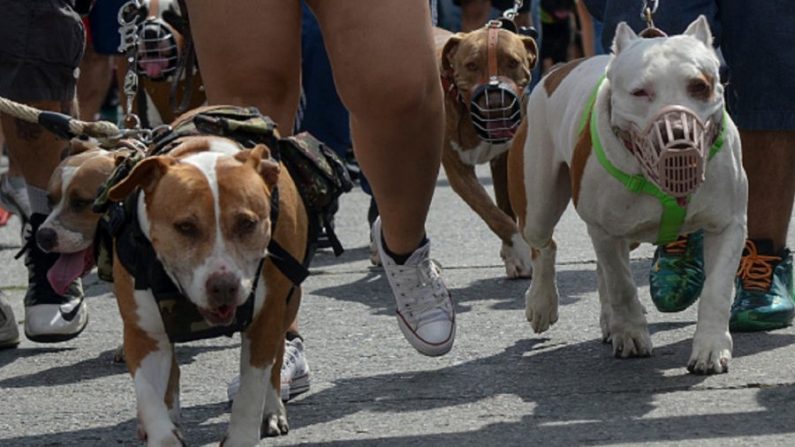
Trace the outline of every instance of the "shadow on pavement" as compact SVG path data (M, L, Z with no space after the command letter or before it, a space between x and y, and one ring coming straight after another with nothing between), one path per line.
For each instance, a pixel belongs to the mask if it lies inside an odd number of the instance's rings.
M499 310L516 310L525 308L525 293L531 280L523 279L508 279L501 274L492 278L475 280L462 287L449 288L456 305L456 313L464 313L471 310L470 302L489 300L498 301L490 307ZM365 273L351 273L350 277L355 279L351 282L313 290L313 294L339 300L355 302L369 306L374 309L376 315L394 315L394 301L388 284L380 268L372 268ZM558 266L557 279L560 297L560 306L574 304L587 294L595 292L597 288L595 264L590 264L583 268L578 265L575 270L567 266ZM648 285L648 275L651 261L647 259L634 259L630 261L635 282L639 288ZM342 275L334 274L344 281Z
M0 388L17 388L65 385L119 374L128 374L126 365L113 362L115 348L103 352L95 358L86 359L76 363L59 366L36 372L32 374L16 376L0 381ZM177 357L180 365L186 365L192 363L198 355L208 352L230 349L239 349L239 343L235 345L193 346L180 345L177 350ZM25 348L0 352L0 366L20 357L26 357L48 353L60 353L64 349L37 349ZM62 358L67 359L68 355L62 355ZM10 357L10 361L5 361L6 357Z
M655 396L694 389L704 381L705 377L686 374L684 368L690 350L690 339L656 348L654 357L646 359L620 360L612 358L609 347L596 340L566 345L549 345L547 339L538 338L519 341L496 355L435 370L391 374L339 380L329 389L306 396L288 405L292 428L329 423L359 412L384 413L385 419L393 412L445 411L446 407L480 404L484 399L512 396L535 405L531 414L507 416L519 421L493 423L473 431L357 440L346 440L306 445L398 446L411 445L466 446L534 444L539 445L596 445L639 442L677 442L708 438L764 435L795 432L795 428L784 415L789 414L795 394L795 386L789 385L761 390L757 398L764 411L727 413L725 407L715 414L640 418L655 410ZM101 446L110 445L135 445L136 421L132 418L116 425L41 435L4 439L5 446L71 445ZM229 412L226 402L183 408L181 425L190 445L218 442L227 428L226 422L207 422ZM795 334L755 334L734 353L737 358L775 349L794 343ZM692 323L650 324L651 332L673 330ZM663 371L681 367L682 375L663 376ZM188 346L188 356L217 347L197 348L191 354ZM753 423L763 417L766 424Z
M385 413L399 412L444 411L445 407L475 405L487 398L510 395L535 405L531 414L522 415L519 422L491 424L477 430L465 432L330 442L314 445L441 445L458 447L462 445L572 445L668 441L673 442L705 438L745 436L795 432L795 426L781 415L791 414L795 388L790 385L760 392L759 401L767 410L759 412L727 413L726 408L716 409L719 414L641 418L656 409L655 396L694 389L704 381L706 377L687 374L684 367L690 353L691 339L657 347L652 358L621 360L611 357L611 348L597 340L561 346L544 344L545 339L521 340L500 354L437 370L414 373L399 373L337 381L332 388L305 397L290 405L291 426L299 427L328 423L358 412ZM735 350L735 358L777 349L795 342L795 336L787 334L761 334L759 338ZM675 329L692 323L650 324L652 333ZM757 417L773 422L772 432L769 425L753 423ZM670 369L681 369L681 375L662 374Z

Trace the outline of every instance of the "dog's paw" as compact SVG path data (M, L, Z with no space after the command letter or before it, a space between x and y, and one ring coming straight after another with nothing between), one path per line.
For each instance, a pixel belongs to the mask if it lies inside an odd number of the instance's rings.
M507 245L503 241L500 252L500 256L504 261L507 277L512 279L519 278L531 278L532 268L530 253L531 251L529 246L518 233L513 235L511 239L512 245Z
M178 428L172 426L170 429L155 429L150 431L150 433L143 433L139 426L139 438L146 441L146 445L149 447L182 447L187 446Z
M730 334L727 332L720 334L701 334L697 333L694 339L692 352L688 363L687 368L690 373L702 375L707 374L718 374L728 372L728 366L731 359L732 341Z
M289 426L286 415L282 414L271 414L263 416L262 433L266 436L271 437L285 435L289 432Z
M652 345L649 332L646 324L624 324L620 325L614 324L610 327L609 336L613 346L613 355L618 358L643 357L647 357L651 355L652 351Z
M558 320L558 294L554 287L548 288L543 288L536 285L538 284L532 284L526 295L526 317L535 333L541 333L545 331Z

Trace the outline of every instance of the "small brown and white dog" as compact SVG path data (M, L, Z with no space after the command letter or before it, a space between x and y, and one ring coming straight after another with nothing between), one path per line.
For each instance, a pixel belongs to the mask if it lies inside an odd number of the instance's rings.
M628 262L631 241L656 242L704 229L704 262L706 278L698 309L698 319L687 369L696 374L726 373L732 350L729 320L734 278L744 243L746 228L747 182L741 159L741 146L737 129L724 109L723 88L719 81L719 60L712 46L712 35L705 17L701 16L681 35L644 38L635 34L625 22L618 25L611 55L573 61L552 70L530 96L528 104L528 126L517 137L509 158L510 196L524 236L533 249L533 280L526 294L526 316L536 333L546 331L558 318L558 294L555 278L555 245L552 232L570 200L587 226L596 254L602 337L612 344L616 357L649 356L652 349L651 337Z
M498 21L476 31L454 34L437 28L434 32L444 91L444 103L446 120L442 163L452 188L486 223L502 242L500 253L508 278L529 277L531 273L530 249L520 234L508 199L507 176L507 153L514 135L524 118L524 91L531 78L531 70L535 65L538 52L535 41L530 37L520 35L501 27ZM475 165L490 163L496 204L476 176Z
M128 154L124 151L109 151L77 141L73 141L70 155L59 164L54 171L48 186L48 198L53 205L53 210L37 231L36 241L40 248L46 252L59 253L60 256L47 275L52 288L58 293L64 293L72 281L90 271L94 264L94 245L96 231L101 215L92 209L97 192L109 177L120 159Z

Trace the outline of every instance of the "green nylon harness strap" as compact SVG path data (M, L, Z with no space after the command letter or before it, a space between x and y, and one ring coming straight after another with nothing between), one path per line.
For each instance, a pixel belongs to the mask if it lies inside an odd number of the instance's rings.
M594 107L599 89L607 75L603 74L599 79L588 100L577 132L582 133L587 123L589 127L593 150L599 162L608 173L625 185L627 189L634 193L641 192L653 196L659 200L663 209L656 244L660 245L672 242L678 238L682 226L685 220L687 209L679 205L674 197L664 193L655 185L640 174L632 175L625 173L613 165L606 156L599 138L597 112ZM709 160L722 149L725 138L727 115L725 109L720 133L711 147L708 157Z

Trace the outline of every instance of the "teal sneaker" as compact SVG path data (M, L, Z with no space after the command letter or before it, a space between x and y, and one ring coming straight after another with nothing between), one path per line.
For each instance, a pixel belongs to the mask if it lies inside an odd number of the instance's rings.
M730 330L734 332L763 331L782 328L790 325L795 317L795 303L793 299L793 260L791 252L785 248L780 256L758 253L772 253L774 248L770 240L758 241L747 240L736 279L736 295L731 309Z
M660 312L678 312L684 310L695 302L701 294L705 279L703 255L703 231L699 231L681 237L676 241L662 246L658 246L655 252L649 278L651 300Z

